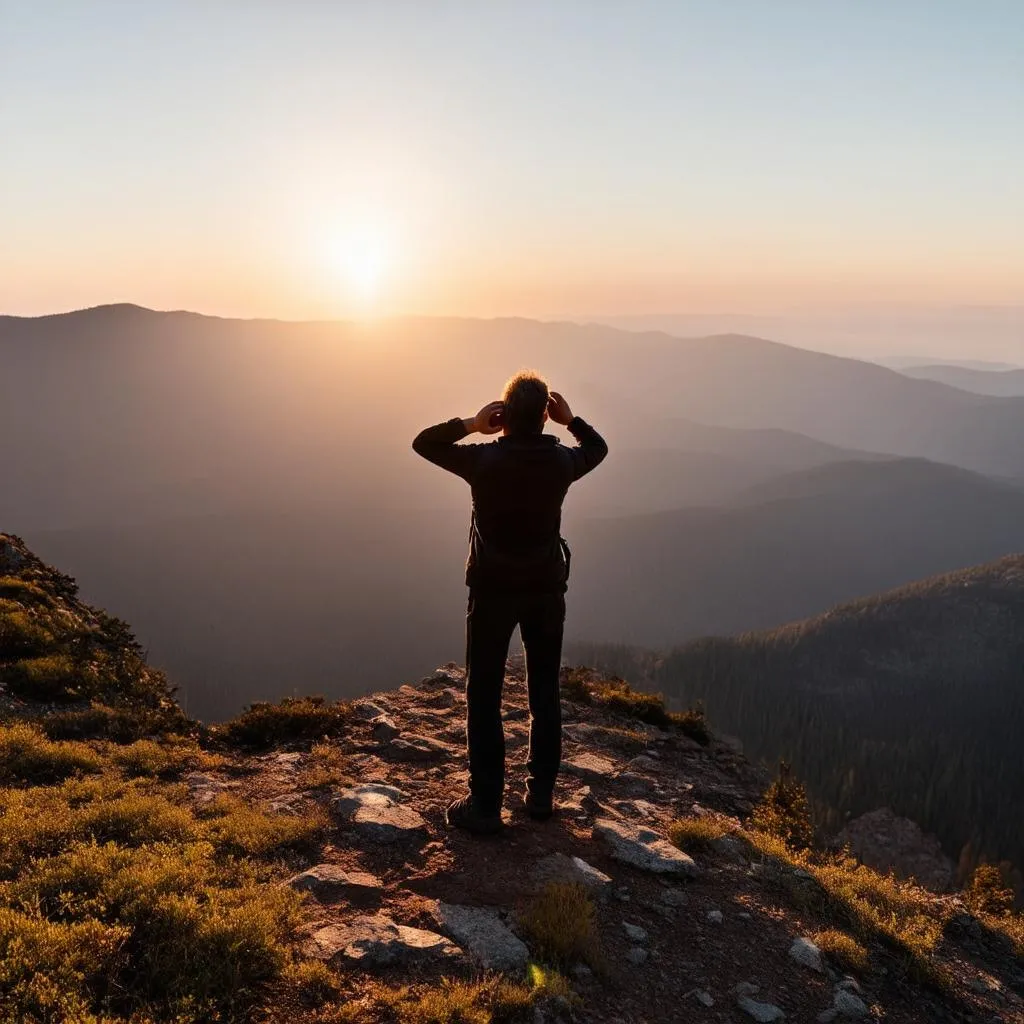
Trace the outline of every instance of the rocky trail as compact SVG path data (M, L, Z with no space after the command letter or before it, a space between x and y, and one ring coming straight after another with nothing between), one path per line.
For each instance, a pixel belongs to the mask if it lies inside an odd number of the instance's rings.
M492 971L521 975L532 955L516 922L549 882L579 882L594 898L602 956L597 969L579 962L569 972L580 1002L569 1011L575 1020L624 1024L670 1021L821 1021L875 1018L901 1022L1024 1020L1016 994L966 963L964 991L951 1000L923 990L894 970L873 973L869 983L833 970L807 936L816 927L787 901L773 867L758 860L739 842L725 835L694 860L665 838L673 821L709 813L745 820L766 780L730 744L714 739L706 747L678 733L564 699L565 738L559 814L549 823L533 823L517 805L524 772L529 724L522 664L511 659L506 679L504 714L509 760L506 827L498 837L479 840L445 828L445 805L464 790L467 776L462 745L463 671L451 664L418 684L356 700L353 734L335 744L234 760L220 772L188 777L195 801L208 801L224 790L239 791L269 811L290 815L321 807L333 822L319 862L299 871L286 883L307 894L311 916L299 934L303 952L340 970L348 998L357 1000L367 975L405 982Z

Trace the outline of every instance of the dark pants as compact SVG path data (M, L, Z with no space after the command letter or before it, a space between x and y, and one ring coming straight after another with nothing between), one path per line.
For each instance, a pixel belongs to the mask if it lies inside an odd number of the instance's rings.
M505 750L501 705L505 667L511 635L518 623L524 645L531 719L527 785L532 793L546 797L553 791L561 759L561 714L559 675L566 601L562 593L502 594L471 592L467 615L467 741L470 771L470 788L475 803L485 814L500 810L504 790Z

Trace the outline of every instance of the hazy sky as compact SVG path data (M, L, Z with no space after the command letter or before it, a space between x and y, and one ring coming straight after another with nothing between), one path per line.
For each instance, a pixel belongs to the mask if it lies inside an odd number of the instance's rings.
M1024 7L1020 0L720 0L716 2L386 2L218 0L165 3L0 0L0 312L36 313L113 301L249 316L311 317L400 312L537 315L663 311L761 312L840 303L1024 303Z

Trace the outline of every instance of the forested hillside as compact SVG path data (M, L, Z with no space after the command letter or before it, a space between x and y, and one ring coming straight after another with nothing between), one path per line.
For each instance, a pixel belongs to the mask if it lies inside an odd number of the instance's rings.
M954 573L835 609L821 616L771 631L694 641L659 656L629 648L577 645L571 653L662 692L681 705L703 700L712 719L740 737L752 758L786 759L809 784L823 812L822 824L835 830L845 818L885 805L936 833L954 859L970 844L966 855L1024 863L1024 748L1020 739L1024 725L1024 556L1014 556L968 571Z

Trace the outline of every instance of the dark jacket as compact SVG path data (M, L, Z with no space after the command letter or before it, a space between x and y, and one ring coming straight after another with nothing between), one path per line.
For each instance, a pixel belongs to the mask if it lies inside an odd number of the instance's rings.
M566 550L560 537L561 505L570 485L598 465L605 458L608 448L601 435L578 416L567 427L579 444L573 447L563 446L554 435L540 433L526 436L503 436L490 443L460 445L456 443L468 434L461 419L454 419L423 430L412 443L415 452L431 462L464 478L471 485L473 513L466 581L472 589L510 591L565 590L568 570Z

